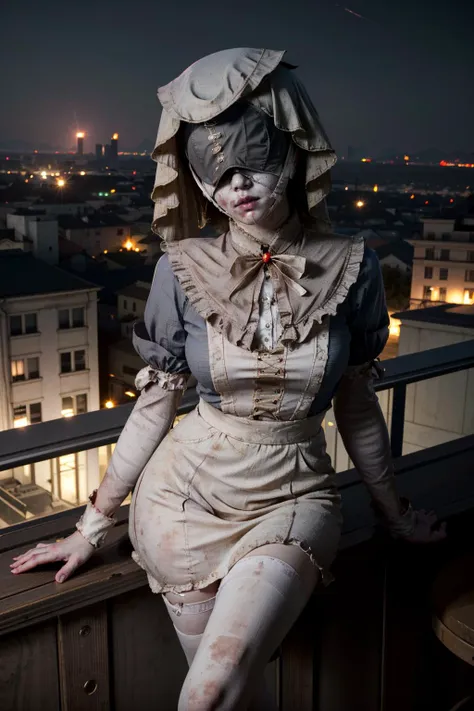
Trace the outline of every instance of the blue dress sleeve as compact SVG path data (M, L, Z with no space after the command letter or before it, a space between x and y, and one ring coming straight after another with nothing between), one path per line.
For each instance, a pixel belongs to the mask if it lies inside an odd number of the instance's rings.
M383 280L380 264L376 253L371 249L366 247L358 279L351 289L349 297L349 306L348 323L351 335L349 366L361 365L377 358L383 350L389 336L389 318L387 310Z
M156 267L149 296L145 307L144 320L135 324L133 335L133 346L142 360L153 368L167 373L180 374L189 373L185 352L186 333L184 323L183 315L186 299L171 268L166 254L159 261Z

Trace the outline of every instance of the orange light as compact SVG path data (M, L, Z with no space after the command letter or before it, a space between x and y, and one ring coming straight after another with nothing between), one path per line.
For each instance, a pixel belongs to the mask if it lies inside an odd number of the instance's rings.
M123 247L129 251L134 248L134 244L133 243L131 240L127 240L124 244Z
M114 133L112 137L112 140L118 140L119 136L119 134L118 133Z
M105 408L110 409L114 408L115 406L115 405L114 401L110 400L107 400L105 403Z
M363 158L362 157L361 162L366 163L371 163L372 161L372 159L370 158Z
M59 178L57 181L57 186L60 187L64 187L66 183L67 182L63 179Z
M134 392L130 391L125 391L125 393L124 394L131 398L135 398L136 396L136 394Z
M86 175L85 171L81 171L80 174L81 176L85 176Z
M379 189L377 183L375 186L374 184L373 191L375 193L377 193Z
M415 199L415 195L413 193L410 197L411 200Z
M138 247L136 247L134 251L137 252L139 252L140 251Z
M76 134L76 138L79 139L83 139L85 137L85 133L81 131Z
M408 155L404 155L404 161L408 161L410 160L410 156Z
M116 189L111 189L110 192L112 194L116 193Z
M360 200L356 202L356 207L361 208L365 206L365 202L361 200Z

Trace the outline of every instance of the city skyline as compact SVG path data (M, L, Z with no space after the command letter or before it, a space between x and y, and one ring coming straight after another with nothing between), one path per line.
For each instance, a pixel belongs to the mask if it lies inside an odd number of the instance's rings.
M0 141L7 144L16 141L67 148L74 144L75 133L81 129L87 134L87 152L93 152L95 143L105 143L116 130L125 148L152 142L161 114L155 91L201 56L229 46L262 46L287 49L287 60L299 65L298 73L308 88L336 150L343 154L349 144L378 153L391 149L416 151L434 147L449 151L473 151L471 120L474 99L469 78L474 64L474 52L469 34L474 16L474 6L460 0L434 6L426 0L413 6L406 0L382 5L374 0L359 0L346 8L330 0L310 4L299 0L291 4L291 15L285 3L261 2L248 9L216 7L212 3L155 9L137 0L132 14L122 0L109 7L82 3L81 10L50 0L47 16L41 7L27 0L23 7L8 6L3 12L4 28L8 30L2 43L3 63L11 69L0 78L1 95L7 97L9 110L0 116ZM76 39L70 43L72 29Z

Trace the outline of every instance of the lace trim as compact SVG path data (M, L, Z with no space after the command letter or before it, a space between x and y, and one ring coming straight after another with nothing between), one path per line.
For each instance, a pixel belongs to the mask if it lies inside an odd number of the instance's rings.
M140 391L146 387L149 383L155 383L165 390L186 390L189 377L189 374L177 374L166 372L156 369L151 366L146 366L140 370L135 379L135 388Z
M232 344L250 350L258 321L258 316L250 319L249 323L243 326L227 312L221 311L219 306L204 289L204 285L198 285L193 278L185 262L179 241L168 245L167 250L170 264L189 302L203 318ZM347 255L345 265L341 271L341 276L330 294L323 303L315 308L313 312L298 323L293 323L291 313L280 313L281 319L282 334L280 340L281 344L288 346L305 341L312 330L315 323L321 324L325 316L335 316L338 307L346 298L350 288L357 280L364 254L365 244L363 235L355 235L352 239L352 243Z

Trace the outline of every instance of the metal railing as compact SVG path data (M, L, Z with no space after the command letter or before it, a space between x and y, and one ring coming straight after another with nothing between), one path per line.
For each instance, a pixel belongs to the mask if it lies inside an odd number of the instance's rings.
M0 471L98 447L116 442L134 404L128 404L112 409L99 410L69 418L61 418L27 427L0 432ZM391 447L394 458L402 455L405 412L406 388L410 384L474 367L474 340L402 356L383 362L385 376L374 385L377 392L393 388L391 427ZM198 403L195 390L188 390L177 414L186 414Z

